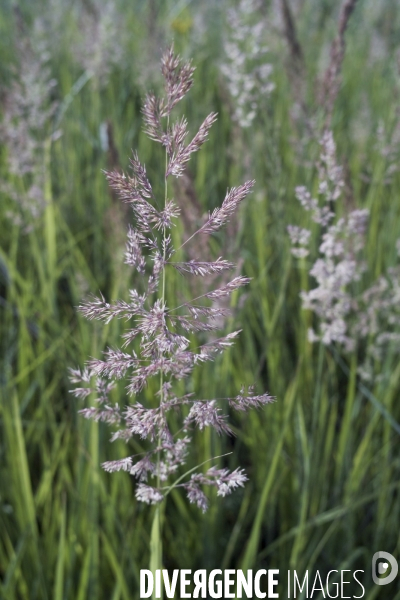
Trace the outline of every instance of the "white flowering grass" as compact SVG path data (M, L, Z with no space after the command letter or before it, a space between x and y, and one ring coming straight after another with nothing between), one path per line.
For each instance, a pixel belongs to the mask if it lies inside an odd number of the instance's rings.
M228 26L224 40L225 59L221 66L221 71L225 78L234 108L233 117L241 127L248 128L252 125L258 113L265 106L265 101L274 89L275 85L271 80L273 69L272 65L267 61L269 51L265 40L267 28L267 23L260 10L262 4L257 0L240 0L237 6L230 8L227 14Z
M321 152L318 168L319 184L316 198L303 186L295 188L297 199L320 229L319 255L309 271L315 285L300 294L303 308L312 311L317 317L316 328L308 328L308 338L311 343L320 342L327 347L336 344L347 352L360 351L361 355L358 373L364 381L380 380L379 368L387 355L398 355L400 348L398 297L400 282L399 266L390 267L387 272L369 287L362 288L362 276L368 270L365 252L366 236L370 214L367 208L350 210L345 216L335 219L335 203L341 198L344 187L343 172L336 159L336 147L332 132L326 131L321 140ZM292 246L292 254L299 259L304 259L308 256L311 239L311 230L289 225L288 230Z
M0 124L0 142L6 150L9 179L0 181L0 188L13 202L13 206L8 212L8 216L12 222L21 227L27 232L37 225L48 203L48 158L51 139L58 137L52 130L52 119L56 106L51 97L57 82L51 76L49 65L50 54L40 29L40 22L38 18L31 27L30 38L22 37L15 41L15 51L17 63L10 86L1 90L3 98L3 112ZM27 24L20 23L20 27L27 27Z
M81 385L74 390L75 396L82 399L94 394L95 406L79 410L84 417L111 424L115 428L110 441L121 439L127 442L135 435L149 443L147 452L102 463L107 472L125 471L137 479L136 496L138 501L159 506L173 488L183 488L190 503L195 503L203 512L207 510L208 500L203 490L205 486L216 487L218 496L225 496L244 484L247 478L242 468L231 471L214 465L203 473L195 469L179 474L193 443L192 430L212 428L219 434L233 435L228 422L227 407L237 411L245 411L271 403L273 399L268 393L257 395L252 387L243 387L236 396L206 400L198 397L196 392L177 394L175 383L190 376L194 368L202 363L215 360L216 356L232 345L240 331L235 331L221 336L214 334L230 311L215 303L249 283L249 279L239 275L188 301L167 305L166 294L166 280L171 269L185 276L208 278L234 269L234 264L220 257L214 260L191 259L182 261L187 245L197 236L205 237L219 231L233 216L239 205L251 191L254 181L227 190L223 203L205 218L203 224L183 242L174 247L171 231L180 215L178 205L169 195L171 177L181 176L190 157L206 142L209 130L216 119L216 113L208 115L193 138L187 143L188 123L184 117L172 121L174 108L192 87L194 69L190 62L182 62L171 47L162 57L162 72L165 82L165 96L160 98L152 94L147 95L143 109L145 128L148 137L165 148L165 194L162 200L156 197L144 167L135 152L131 161L132 176L114 171L107 173L108 181L123 202L128 203L133 213L133 224L129 226L124 262L138 272L140 289L131 289L127 300L106 301L103 296L91 298L78 308L88 320L95 319L108 323L113 319L124 319L130 326L122 336L122 348L107 348L102 359L95 358L88 361L84 369L71 370L71 382ZM152 528L150 565L153 571L161 566L162 516L157 507ZM126 389L130 404L112 402L110 395L117 381L123 378L127 381ZM141 393L153 378L158 380L158 391L150 405L141 402ZM208 333L207 340L196 346L190 341L189 334ZM181 416L181 427L177 430L172 428L171 413L175 418L178 412Z

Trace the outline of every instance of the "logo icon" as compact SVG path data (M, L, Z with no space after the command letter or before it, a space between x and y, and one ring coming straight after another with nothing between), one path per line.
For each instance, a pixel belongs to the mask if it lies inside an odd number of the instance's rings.
M373 555L372 562L372 577L375 584L380 586L388 584L392 582L396 577L398 573L398 564L396 560L390 553L383 551L379 551ZM391 570L386 577L378 577L387 573L389 569L390 564Z

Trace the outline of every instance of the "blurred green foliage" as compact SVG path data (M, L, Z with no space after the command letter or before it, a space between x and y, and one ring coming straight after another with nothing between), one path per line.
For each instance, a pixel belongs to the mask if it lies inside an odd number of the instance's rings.
M53 39L47 38L57 109L44 138L56 127L62 134L48 144L46 210L28 233L7 217L13 201L2 191L0 209L1 248L0 253L0 597L6 600L137 599L139 568L147 568L152 509L135 501L133 479L125 473L103 473L100 462L127 455L124 443L109 444L110 429L78 417L79 403L69 392L68 367L76 367L117 341L123 322L103 326L79 318L75 308L86 295L101 292L108 298L125 298L137 279L123 264L124 232L129 215L123 212L109 191L102 170L112 167L127 169L131 148L138 150L156 190L162 187L159 149L142 134L140 107L145 90L160 84L156 67L162 49L173 38L177 49L196 64L195 84L182 108L193 130L212 109L220 114L205 147L189 164L192 193L179 201L195 203L200 215L220 203L227 187L239 184L248 176L256 178L256 189L241 211L233 236L212 240L211 251L227 246L231 259L243 261L242 273L253 278L244 296L234 299L234 328L244 327L238 344L218 362L195 373L193 385L200 397L226 396L248 383L277 396L276 404L233 421L238 437L225 440L208 431L198 433L190 467L216 454L232 451L227 467L244 466L250 479L245 489L223 499L212 496L210 510L204 516L177 491L167 501L164 534L164 563L166 568L272 568L297 570L364 569L367 599L386 598L389 591L370 582L371 554L383 549L399 557L399 435L357 381L357 357L309 345L306 333L313 317L301 308L299 292L310 285L307 261L300 263L291 256L287 224L307 225L293 192L296 185L316 186L317 140L306 141L298 153L299 132L290 117L293 99L288 77L289 50L273 18L278 5L264 4L271 18L271 52L276 88L251 128L241 131L231 120L231 105L219 67L227 1L188 2L130 0L116 3L127 32L124 60L112 66L106 81L86 71L73 57L75 41L86 37L76 17L80 10L90 10L91 2L3 0L0 15L0 74L7 87L17 66L12 46L21 35L30 38L35 19L40 16L48 26L62 7L62 23ZM384 181L385 160L376 148L376 132L381 122L391 131L397 119L399 82L394 55L399 43L400 19L396 1L360 2L349 27L342 83L334 114L333 128L353 205L372 210L367 248L371 279L396 262L395 243L400 231L399 173ZM308 69L307 94L309 105L317 110L315 86L326 62L337 21L338 2L306 0L294 2L299 36ZM399 367L388 361L385 383L372 384L369 391L398 423ZM0 177L8 181L7 148L1 147ZM179 294L179 278L167 282L167 294ZM390 586L390 598L400 598L399 583ZM101 138L108 126L108 147ZM124 403L123 386L116 393Z

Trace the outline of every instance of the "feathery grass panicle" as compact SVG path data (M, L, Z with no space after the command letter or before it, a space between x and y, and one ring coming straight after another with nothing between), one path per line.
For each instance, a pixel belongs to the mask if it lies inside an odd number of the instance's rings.
M319 180L318 198L313 198L305 187L296 187L296 196L305 210L311 213L311 219L323 229L322 242L319 247L320 256L311 268L310 273L317 282L317 286L307 292L302 291L301 296L304 308L312 310L319 317L319 332L309 329L309 340L313 342L320 340L326 345L336 342L344 345L348 351L354 349L356 343L348 330L346 321L354 308L354 301L348 287L355 281L359 281L366 265L360 260L359 254L364 246L364 238L368 217L368 210L355 210L332 225L335 215L332 209L335 202L339 199L344 185L341 168L336 161L336 146L331 132L325 132L321 140L321 152L318 167ZM288 230L293 247L292 252L297 258L303 258L308 255L308 246L312 231L289 225Z
M268 53L268 48L265 43L265 34L266 26L265 21L260 13L260 0L240 0L237 7L228 10L228 29L224 41L225 59L221 66L221 70L226 80L228 89L234 105L233 118L241 127L246 128L251 126L263 101L271 94L275 87L271 79L273 69L272 65L266 62L265 58Z
M321 153L318 165L319 182L318 199L313 198L305 187L296 187L296 195L304 209L311 213L311 219L321 227L321 240L318 257L309 271L317 285L300 293L303 308L310 310L317 316L317 331L311 327L308 332L309 342L320 342L327 346L335 343L350 353L362 347L363 355L357 372L364 381L379 380L379 365L389 352L397 356L400 352L400 313L398 307L400 284L400 266L392 267L369 287L360 292L356 290L354 284L361 281L363 275L367 270L366 261L362 254L365 246L365 238L370 214L368 209L355 209L333 222L335 215L332 209L333 205L341 196L344 186L341 167L336 163L336 147L332 132L326 131L321 140ZM292 254L298 258L308 257L312 231L289 224L288 231L292 246Z
M192 348L187 333L220 329L222 319L230 313L228 309L208 304L226 297L250 282L249 278L237 275L231 280L178 306L166 306L165 282L169 269L173 268L183 275L201 276L216 275L234 268L234 264L220 257L215 260L174 260L177 250L182 251L195 236L213 234L228 222L255 184L251 181L227 191L221 207L214 210L188 239L175 249L169 232L179 217L179 208L168 196L168 181L170 177L180 177L192 153L198 151L207 138L209 130L216 119L215 112L208 115L191 141L187 144L188 124L185 117L170 123L172 110L192 87L194 69L190 62L183 62L170 47L162 58L162 72L165 82L165 96L160 98L148 93L142 110L147 136L164 147L166 154L164 208L157 202L145 169L135 152L131 160L132 176L116 172L107 173L108 180L123 202L131 205L135 221L128 229L125 262L143 277L145 293L131 290L129 301L118 300L108 303L103 296L91 298L78 308L86 318L109 322L115 318L134 322L134 326L122 335L124 350L108 348L101 359L90 359L82 373L79 369L71 372L71 381L85 385L74 390L75 396L84 399L92 392L96 394L97 406L80 410L82 416L112 424L117 427L111 439L122 439L127 442L135 435L149 442L150 448L145 456L130 456L103 464L104 469L110 472L125 470L139 480L136 495L137 499L148 504L157 504L163 500L171 487L177 486L185 488L189 500L205 511L208 501L199 486L209 485L217 487L218 495L224 496L245 483L246 477L242 471L211 468L204 474L192 474L190 479L177 482L169 482L180 466L184 464L191 444L190 431L195 427L201 430L209 426L219 434L233 434L220 405L224 403L238 412L260 407L273 401L269 394L255 395L253 387L242 388L236 397L206 400L196 398L196 393L175 396L173 382L188 377L199 363L210 361L234 343L239 330ZM135 401L123 408L111 403L108 395L115 381L127 377L127 392ZM139 401L140 394L154 376L160 381L155 407L146 406ZM181 432L172 432L169 414L181 409L183 422ZM137 339L141 348L138 354L128 347Z
M56 107L51 97L56 82L52 77L48 67L49 55L41 34L39 20L35 20L30 31L30 39L21 35L15 42L15 51L18 61L11 87L2 90L4 98L3 109L3 118L0 124L0 141L7 150L8 169L11 176L10 181L0 181L1 188L8 197L14 201L14 206L8 213L9 218L27 231L31 230L46 207L45 191L46 169L45 147L51 133L50 122ZM21 31L28 26L20 19L19 26ZM60 132L52 133L54 140Z
M124 44L127 40L127 28L121 11L118 7L118 3L107 0L93 0L89 3L85 3L76 7L77 15L77 24L80 31L80 36L72 48L73 57L83 70L98 80L103 88L107 83L114 66L123 64L125 57Z

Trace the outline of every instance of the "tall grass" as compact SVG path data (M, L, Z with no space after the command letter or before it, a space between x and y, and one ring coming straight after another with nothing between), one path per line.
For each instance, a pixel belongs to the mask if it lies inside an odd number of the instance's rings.
M304 570L364 569L367 598L400 598L400 586L373 586L370 576L371 554L383 549L399 557L399 387L400 367L389 353L379 367L383 377L364 385L356 374L362 354L343 354L338 347L311 346L306 337L314 316L301 308L299 291L314 285L308 273L313 261L292 258L286 225L308 226L294 193L296 184L316 188L318 144L313 139L299 147L299 127L289 117L294 100L286 73L288 54L285 40L272 25L268 61L273 64L274 91L253 126L243 130L231 122L231 101L217 64L221 56L220 32L224 21L225 4L206 3L203 30L194 3L120 3L129 32L129 61L112 68L107 84L84 72L72 56L71 47L77 35L76 15L66 2L64 27L50 58L61 137L48 142L46 210L28 234L6 217L13 201L1 193L0 308L1 370L0 447L0 597L7 599L137 599L139 568L148 566L152 511L135 501L133 485L127 473L105 474L99 466L102 461L122 456L126 448L120 441L109 447L109 429L76 416L81 405L70 395L66 369L116 343L120 323L98 328L78 317L75 308L85 294L103 291L110 297L123 297L132 283L123 269L116 268L123 249L112 234L126 218L107 188L102 171L111 165L123 168L132 147L137 148L154 182L160 157L142 133L140 106L143 93L140 82L151 31L157 40L174 38L177 51L195 57L197 82L183 111L194 124L208 111L220 113L206 148L193 161L187 203L200 203L192 217L214 208L226 189L249 175L258 181L253 198L241 212L239 227L231 238L217 240L235 255L241 251L244 275L254 278L244 303L234 304L235 320L246 324L240 342L219 362L204 369L196 382L206 397L230 393L257 378L257 389L266 389L279 399L270 410L234 419L239 435L234 441L224 441L210 433L197 437L193 465L232 450L231 466L244 465L250 480L245 489L221 503L210 496L210 511L204 515L174 492L167 508L163 539L165 568L270 568ZM393 58L399 25L395 2L382 1L377 16L371 3L360 3L348 30L342 83L333 114L333 129L352 204L371 209L366 249L369 270L365 286L397 262L395 247L399 229L398 172L385 179L387 162L375 145L380 122L391 132L396 124L397 71ZM337 10L333 3L307 0L295 18L307 65L307 102L315 104L314 87L336 30ZM4 2L0 27L11 42L18 33L11 3ZM19 1L17 6L29 28L32 20L48 4ZM13 57L9 44L0 41L0 67L10 80ZM109 120L117 158L101 143L100 129ZM1 148L0 177L9 181L6 147ZM179 279L170 279L167 293L179 291ZM372 45L383 38L386 48Z

